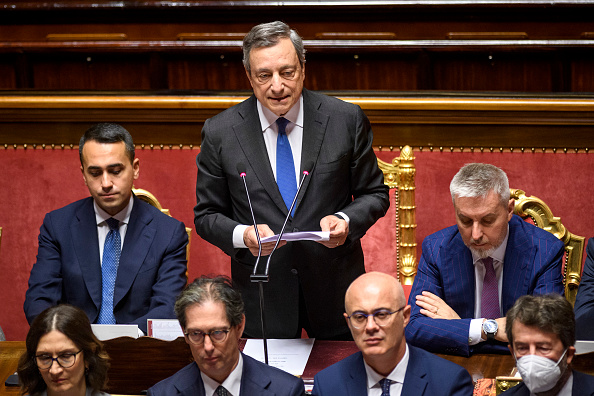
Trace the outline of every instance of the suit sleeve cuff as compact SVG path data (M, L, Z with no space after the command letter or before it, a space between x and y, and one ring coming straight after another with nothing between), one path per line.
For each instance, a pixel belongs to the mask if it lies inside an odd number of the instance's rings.
M480 318L476 319L471 319L469 329L468 345L475 345L483 341L481 337L482 337L482 326L483 318Z
M247 248L247 247L244 242L243 236L246 229L252 226L244 225L238 225L234 228L233 233L233 247L236 248Z

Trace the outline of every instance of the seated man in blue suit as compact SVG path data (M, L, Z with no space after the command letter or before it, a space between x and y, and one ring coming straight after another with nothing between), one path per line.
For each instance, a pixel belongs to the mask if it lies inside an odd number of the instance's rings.
M514 200L510 198L509 183L505 172L490 164L475 163L464 166L453 178L450 187L457 225L449 227L426 237L422 245L422 254L408 303L412 306L411 323L406 329L407 339L411 344L433 352L468 356L472 353L508 353L505 329L505 313L520 296L530 294L563 293L562 270L563 243L552 234L524 221L518 216L513 214Z
M578 340L594 340L594 238L590 238L587 245L587 257L585 262L581 280L578 291L575 304L576 336Z
M528 396L532 395L545 396L594 396L594 377L572 370L570 365L575 353L575 322L572 305L564 298L558 294L539 296L524 296L519 298L507 314L506 331L509 342L509 348L516 361L518 371L523 379L522 383L501 394L505 395Z
M216 395L251 396L255 395L270 396L305 395L304 384L302 380L288 373L255 360L239 351L238 343L245 326L244 304L239 292L233 289L229 279L224 277L202 277L195 280L181 293L175 304L175 311L195 361L186 366L172 376L156 384L148 390L148 396L173 396L178 395L195 396Z
M404 330L409 321L411 306L407 305L402 287L396 278L383 273L371 272L359 277L350 284L345 296L345 317L353 337L360 351L321 371L315 377L312 395L343 396L378 395L432 396L473 395L473 379L464 368L421 349L408 345L404 336Z
M139 159L134 157L134 144L128 131L116 124L105 123L92 126L81 138L79 148L82 174L91 196L46 214L40 230L37 260L31 271L24 307L25 314L29 323L46 308L62 303L68 303L83 309L92 323L113 324L136 324L145 333L148 318L174 318L173 306L175 299L186 283L186 247L188 240L184 224L170 217L134 196L132 192L133 182L139 175Z

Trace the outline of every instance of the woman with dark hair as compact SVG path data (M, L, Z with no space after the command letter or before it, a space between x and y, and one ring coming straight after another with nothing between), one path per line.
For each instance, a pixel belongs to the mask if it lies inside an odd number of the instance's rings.
M82 310L70 305L58 305L47 309L36 317L31 326L26 338L26 350L20 359L17 371L23 395L28 394L32 396L109 396L100 390L105 388L107 383L107 371L109 367L109 358L102 344L93 333L87 316Z

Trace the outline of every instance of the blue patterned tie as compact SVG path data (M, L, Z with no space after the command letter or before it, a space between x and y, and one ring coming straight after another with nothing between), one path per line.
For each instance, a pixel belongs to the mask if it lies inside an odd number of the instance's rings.
M292 150L285 130L289 121L281 116L276 121L278 128L276 159L276 168L277 184L286 206L289 209L297 192L297 185Z
M97 323L102 324L115 324L116 322L113 310L114 288L121 251L121 239L119 231L119 221L114 218L110 218L106 221L110 229L106 237L104 246L102 264L102 300L101 307Z
M390 396L390 390L391 380L385 378L381 380L380 379L379 383L381 387L382 391L381 396Z

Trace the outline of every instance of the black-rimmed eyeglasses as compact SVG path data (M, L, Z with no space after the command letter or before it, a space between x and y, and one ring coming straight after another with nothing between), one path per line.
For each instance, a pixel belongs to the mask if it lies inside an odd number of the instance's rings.
M209 336L209 337L213 343L220 343L226 340L227 336L231 329L227 329L225 330L215 330L208 333L203 332L198 330L193 330L183 333L189 338L190 342L196 345L200 345L204 343L205 336Z
M369 316L373 317L373 319L377 325L382 327L388 325L390 321L392 315L399 312L405 308L404 306L392 312L387 309L380 309L368 314L360 311L356 311L351 314L348 318L350 319L351 323L354 328L359 329L366 326Z
M39 369L45 370L50 369L55 360L61 368L69 368L73 366L76 362L76 357L82 350L77 351L79 352L73 353L63 353L54 358L53 356L43 354L34 356L34 359L36 364Z

